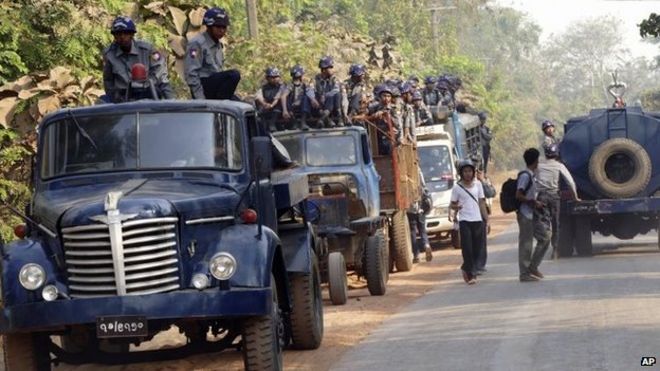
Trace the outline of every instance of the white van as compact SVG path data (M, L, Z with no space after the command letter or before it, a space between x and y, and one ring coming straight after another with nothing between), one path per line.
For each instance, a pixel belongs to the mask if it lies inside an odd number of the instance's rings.
M453 228L453 223L448 220L451 191L457 178L457 174L455 166L457 156L456 155L453 141L448 133L444 130L443 125L431 125L416 128L419 163L427 188L431 194L433 202L432 210L426 217L426 226L430 241L448 238Z

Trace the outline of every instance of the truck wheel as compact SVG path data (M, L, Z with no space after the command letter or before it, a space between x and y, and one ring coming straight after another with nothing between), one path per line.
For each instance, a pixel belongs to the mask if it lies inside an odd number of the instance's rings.
M592 238L590 218L586 217L575 217L574 234L575 238L574 242L575 246L578 256L592 256Z
M386 239L382 230L378 230L373 236L369 236L366 243L365 258L365 275L367 282L367 286L370 294L376 296L384 295L386 291L386 286L389 276L389 272L387 264L389 260L387 256L388 248Z
M244 326L242 336L242 346L244 365L245 370L273 370L278 371L283 369L282 361L283 329L278 300L277 284L273 275L271 275L271 291L273 299L272 312L270 316L261 316L247 320Z
M405 210L400 210L393 215L392 230L392 239L394 246L394 258L397 271L402 272L409 271L413 268L412 257L411 234L409 224Z
M291 328L292 346L296 349L316 349L320 346L324 331L323 324L323 314L319 267L316 256L312 252L312 269L310 274L297 275L291 276L291 293L292 299L291 322Z
M347 301L347 277L345 260L343 254L339 252L331 252L328 257L328 278L330 299L333 305L344 305Z
M461 249L460 239L460 235L458 230L453 230L450 232L451 238L451 245L452 245L454 249Z
M652 163L646 150L639 144L631 139L623 138L614 138L604 142L595 149L589 161L589 176L593 184L608 197L617 198L631 197L643 191L649 183L652 173Z
M2 335L4 359L4 369L8 371L36 371L51 370L50 361L50 354L48 350L48 344L49 338L45 335L40 335L28 333L21 333L17 334Z

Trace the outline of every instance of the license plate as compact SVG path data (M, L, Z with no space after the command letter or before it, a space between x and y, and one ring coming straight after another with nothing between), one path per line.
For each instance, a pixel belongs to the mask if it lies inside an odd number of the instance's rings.
M147 336L148 334L147 322L146 317L140 316L106 316L106 317L97 317L97 338L104 338L129 337L143 336Z

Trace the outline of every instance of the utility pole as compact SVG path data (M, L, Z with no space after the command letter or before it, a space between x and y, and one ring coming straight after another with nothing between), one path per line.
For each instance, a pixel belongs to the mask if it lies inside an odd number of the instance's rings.
M453 0L429 0L427 4L427 10L431 11L431 16L432 30L435 48L437 53L439 51L440 33L439 26L441 22L442 11L454 10L456 7L453 2Z
M258 30L257 9L256 0L246 0L246 5L248 20L249 36L252 40L258 38Z

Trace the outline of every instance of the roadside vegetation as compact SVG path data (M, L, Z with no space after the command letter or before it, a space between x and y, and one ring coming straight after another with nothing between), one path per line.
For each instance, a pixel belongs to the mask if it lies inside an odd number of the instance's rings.
M470 109L487 111L494 134L493 167L499 171L521 166L517 154L527 147L537 145L540 134L538 123L546 117L560 123L570 116L584 114L592 107L612 104L605 88L611 81L610 73L616 69L620 79L630 86L626 96L630 105L639 99L643 105L660 109L660 71L656 61L633 58L621 40L619 25L615 19L599 18L578 23L541 44L541 29L518 11L497 6L487 0L461 0L451 9L438 11L433 18L428 8L430 1L326 0L258 0L259 38L249 39L244 0L233 0L220 3L229 11L232 23L227 40L228 67L241 69L243 78L238 88L244 97L255 92L261 83L263 70L272 65L286 71L297 62L306 68L308 78L312 78L320 55L332 54L338 62L337 72L343 79L350 63L367 63L371 57L369 76L372 82L388 77L426 76L452 72L462 78L465 87L459 97ZM0 3L0 200L23 210L29 198L30 162L35 150L36 126L43 116L61 107L93 104L101 93L102 50L113 40L108 30L112 19L121 13L135 18L138 28L137 37L152 42L168 56L170 76L178 98L189 99L189 93L182 77L186 40L203 30L201 24L204 7L219 5L212 1L176 0L161 1L83 0L19 0ZM10 240L17 219L0 206L0 241ZM648 18L646 35L650 42L657 41L657 16ZM385 67L381 48L386 44L392 48L393 64Z

